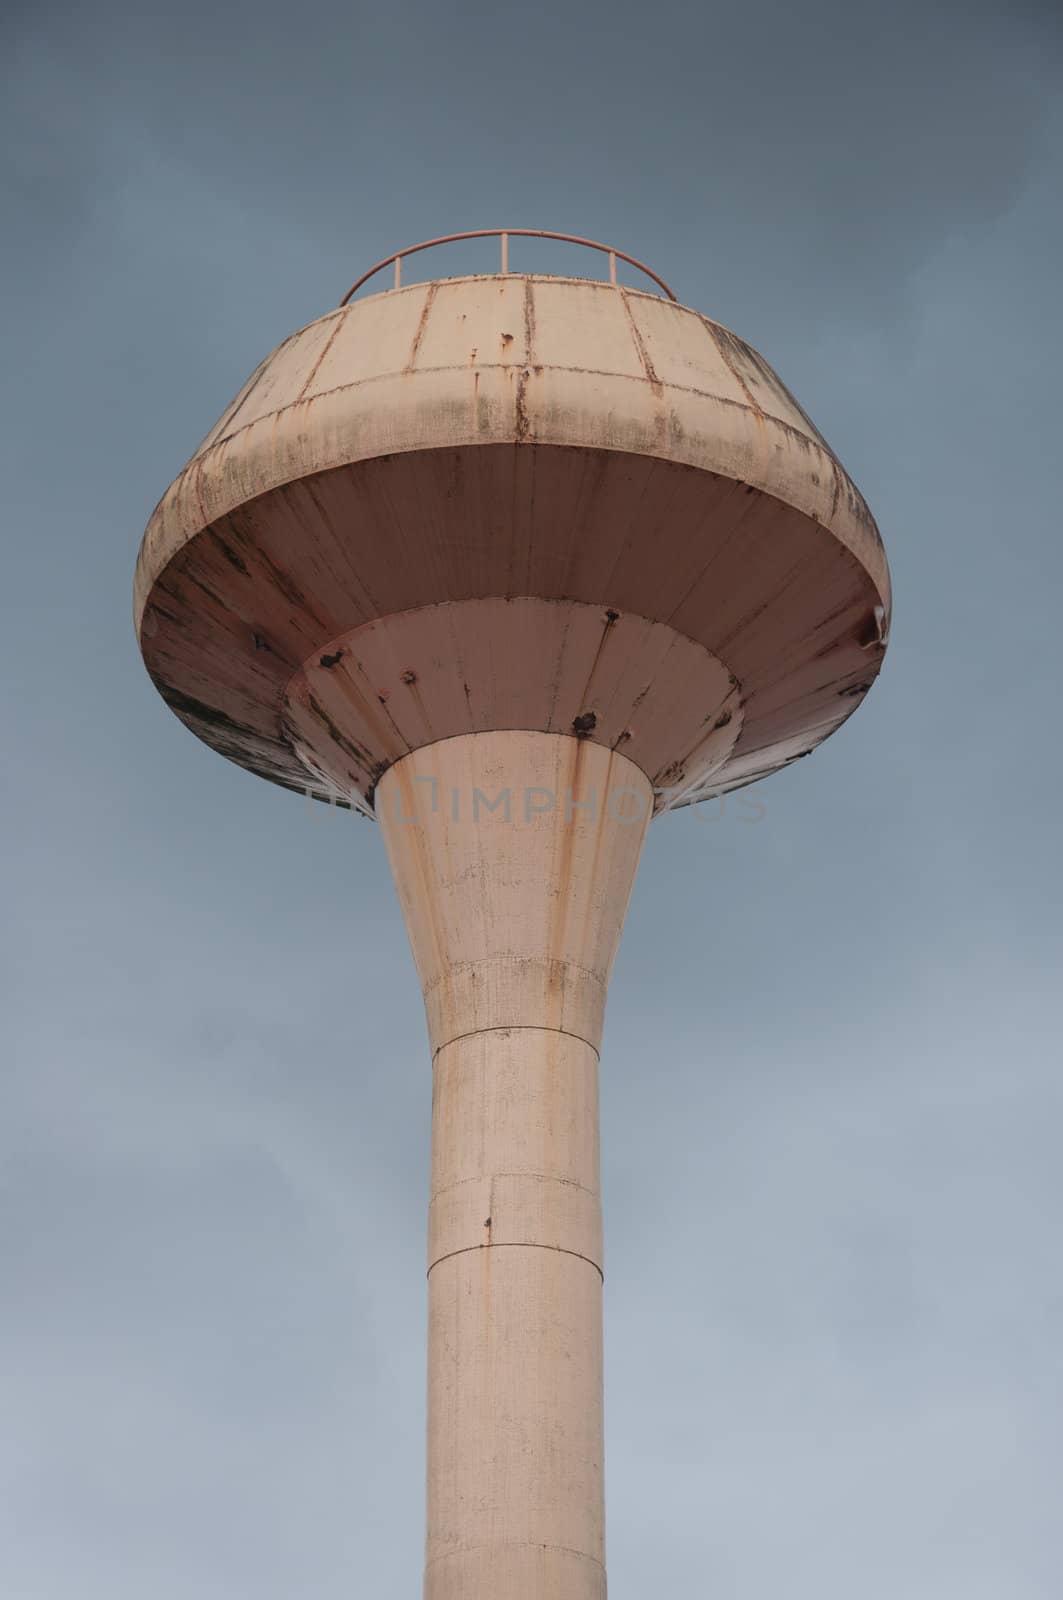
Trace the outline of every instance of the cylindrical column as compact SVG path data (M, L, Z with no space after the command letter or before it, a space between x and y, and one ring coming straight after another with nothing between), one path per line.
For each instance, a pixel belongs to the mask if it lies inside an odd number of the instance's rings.
M429 1355L426 1600L603 1600L605 1593L602 1406L601 1228L598 1180L598 1051L607 984L653 800L647 778L622 756L576 737L508 731L459 736L421 749L389 769L378 791L377 807L424 991L433 1055L433 1136L429 1247Z
M524 1027L474 1034L447 1045L436 1056L433 1117L433 1193L430 1212L428 1478L426 1596L433 1600L472 1596L566 1597L600 1600L605 1595L602 1430L601 1240L597 1147L597 1054L588 1043L555 1031Z

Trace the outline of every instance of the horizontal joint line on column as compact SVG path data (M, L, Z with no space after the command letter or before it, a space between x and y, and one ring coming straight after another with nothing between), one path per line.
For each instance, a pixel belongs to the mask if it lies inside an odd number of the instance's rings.
M505 1549L546 1549L570 1555L593 1564L605 1573L604 1563L589 1553L571 1547L545 1542L500 1540L495 1542L464 1546L452 1551L443 1552L426 1562L425 1571L442 1561L451 1560L484 1550Z
M564 957L542 957L503 954L460 961L446 967L424 986L423 993L426 1000L435 989L458 973L463 973L487 965L499 965L523 966L530 961L541 966L568 968L581 975L604 992L608 988L597 971L580 963Z
M526 1179L537 1182L554 1183L581 1190L596 1200L600 1200L600 1193L574 1180L547 1173L529 1172L507 1172L480 1174L445 1185L430 1194L430 1204L440 1197L459 1187L474 1183L490 1182L496 1179Z
M525 1248L546 1250L559 1254L567 1254L592 1266L604 1283L604 1273L602 1267L592 1259L579 1252L560 1246L545 1244L533 1241L515 1241L495 1241L462 1247L441 1256L430 1264L426 1276L430 1277L433 1270L445 1261L466 1253L473 1253L484 1250L507 1248Z
M493 1033L507 1033L531 1031L540 1031L565 1035L587 1045L600 1060L600 1049L583 1036L575 1033L568 1029L541 1024L495 1024L490 1026L474 1029L454 1036L435 1048L433 1052L433 1066L439 1054L453 1044L482 1034Z

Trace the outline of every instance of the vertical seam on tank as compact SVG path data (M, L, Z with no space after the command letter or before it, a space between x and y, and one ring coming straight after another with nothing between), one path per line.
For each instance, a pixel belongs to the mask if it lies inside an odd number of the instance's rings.
M660 396L663 386L657 374L633 315L624 288L619 286L618 291L634 345L647 380L656 395Z
M428 284L417 327L406 365L402 370L405 375L413 372L425 330L427 321L438 287L438 283L433 281Z
M296 405L304 399L321 365L343 325L345 319L340 317L326 340L303 385L296 399Z
M531 278L526 278L524 285L523 307L525 340L525 366L535 366L534 346L536 326L533 286Z
M717 336L716 325L699 313L694 313L705 329L721 358L745 396L750 407L758 418L763 419L765 414L728 354L723 342Z

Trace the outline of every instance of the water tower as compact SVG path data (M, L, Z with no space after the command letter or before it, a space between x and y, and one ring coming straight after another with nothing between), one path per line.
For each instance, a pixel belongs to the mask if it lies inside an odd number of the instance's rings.
M404 250L372 271L393 267L393 285L354 299L288 337L259 366L161 500L144 536L136 577L136 619L146 666L163 697L189 729L225 756L277 784L348 804L381 824L424 995L433 1065L426 1577L427 1600L601 1600L605 1596L598 1066L607 985L646 828L653 814L752 782L807 754L852 714L882 665L891 600L885 555L867 505L799 404L755 350L716 322L680 304L654 272L602 245L600 281L509 271L511 231L478 235L501 239L499 272L403 284ZM647 276L646 290L618 283L618 259Z

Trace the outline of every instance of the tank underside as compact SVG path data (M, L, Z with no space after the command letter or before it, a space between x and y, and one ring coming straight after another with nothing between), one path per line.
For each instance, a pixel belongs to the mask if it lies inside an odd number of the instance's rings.
M379 458L282 486L222 518L180 550L153 587L143 647L155 683L172 708L202 740L262 777L370 806L378 779L396 759L438 739L494 727L573 732L623 750L661 791L659 808L749 782L806 753L842 723L870 685L878 664L877 591L860 565L821 525L749 486L677 464L607 452L533 445L468 447Z

